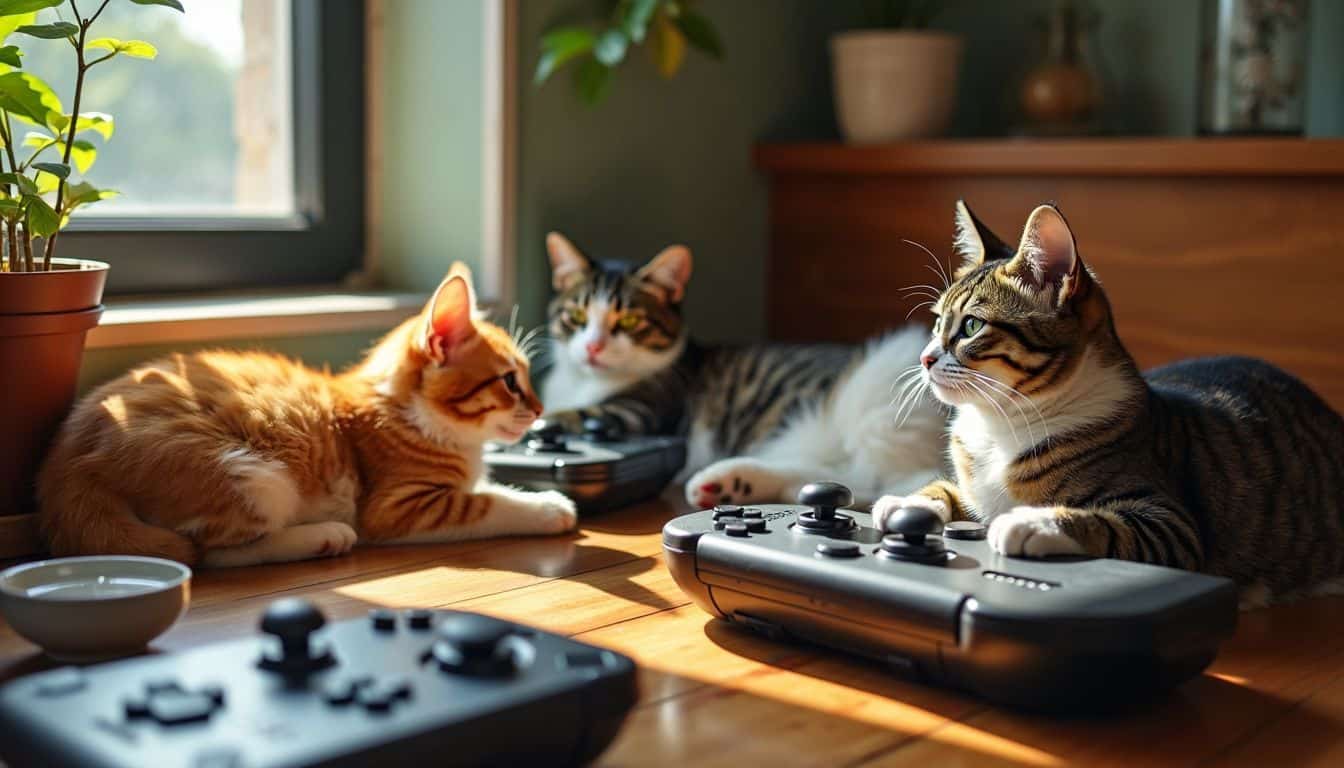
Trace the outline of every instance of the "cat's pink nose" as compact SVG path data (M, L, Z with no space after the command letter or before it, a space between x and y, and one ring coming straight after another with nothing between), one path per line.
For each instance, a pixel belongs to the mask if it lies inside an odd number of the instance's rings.
M921 363L925 369L929 369L936 363L938 358L934 355L926 353L921 356Z
M586 350L589 358L593 358L602 352L605 347L605 341L596 341L586 343Z

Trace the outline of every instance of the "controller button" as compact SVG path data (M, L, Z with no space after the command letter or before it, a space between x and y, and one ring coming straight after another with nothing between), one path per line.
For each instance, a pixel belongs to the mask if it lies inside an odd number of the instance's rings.
M587 669L604 666L605 662L603 652L594 650L585 650L583 651L570 651L565 653L561 660L562 666L567 669Z
M714 530L723 530L727 525L735 523L740 523L744 522L742 518L736 517L722 517L714 522Z
M411 629L418 630L423 630L430 629L432 626L434 615L433 611L422 609L415 609L407 612L408 625Z
M370 686L360 689L356 695L356 701L368 711L377 712L384 712L390 709L397 696L395 692L389 689L383 684L376 683Z
M952 521L944 525L943 536L948 539L965 540L982 540L986 538L987 528L984 524L972 521Z
M382 684L396 699L408 700L411 698L413 690L412 684L408 678L401 676L387 678Z
M746 523L738 521L726 524L724 527L724 533L733 537L747 537L750 532Z
M743 508L737 505L727 504L723 505L714 506L712 514L715 521L730 517L733 518L738 518L742 516Z
M826 541L818 544L816 550L818 554L826 557L843 558L848 558L857 557L861 555L860 547L858 543L853 541Z
M336 679L327 682L322 688L322 696L327 703L338 706L348 704L353 701L360 687L353 679Z
M224 689L220 685L210 684L201 687L197 692L208 697L218 706L224 705L225 695Z
M763 533L767 532L767 525L765 519L747 519L744 522L750 532L755 533Z
M168 726L207 720L216 708L216 704L206 695L173 692L156 694L149 700L149 714L159 724Z
M149 704L147 698L140 696L128 696L123 701L123 708L127 718L132 719L136 719L145 717L149 715Z
M750 508L742 510L741 517L748 520L755 519L763 519L763 512L759 509Z
M396 614L392 611L387 609L374 609L369 612L369 616L373 629L380 631L390 631L395 629L397 620Z
M181 693L183 690L179 682L171 678L157 678L146 683L146 691L152 695L166 693Z
M45 675L37 687L37 695L47 697L55 697L77 692L85 687L86 681L82 672L73 668L67 668L54 671Z

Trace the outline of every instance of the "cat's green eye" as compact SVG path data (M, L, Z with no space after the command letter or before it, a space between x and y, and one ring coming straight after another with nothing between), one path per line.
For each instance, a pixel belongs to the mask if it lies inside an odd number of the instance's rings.
M985 327L985 322L979 318L968 316L964 318L962 325L962 335L967 338L973 337L981 331Z
M568 310L566 314L566 318L570 324L577 326L581 326L586 324L587 318L586 310L581 307L575 307Z
M633 331L641 325L643 318L638 314L631 312L621 314L617 321L617 326L624 331Z

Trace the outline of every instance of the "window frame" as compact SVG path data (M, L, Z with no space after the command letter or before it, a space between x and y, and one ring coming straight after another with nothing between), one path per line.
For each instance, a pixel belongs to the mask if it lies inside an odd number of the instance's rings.
M193 292L234 288L334 284L363 269L365 249L365 125L364 34L365 0L291 0L294 195L295 214L287 217L76 217L59 237L57 257L105 261L111 264L106 292L110 295Z

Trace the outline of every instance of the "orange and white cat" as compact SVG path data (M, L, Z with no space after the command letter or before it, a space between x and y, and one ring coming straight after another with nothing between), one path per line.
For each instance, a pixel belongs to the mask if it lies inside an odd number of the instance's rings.
M574 502L557 492L524 492L490 483L483 472L483 444L488 440L515 442L543 409L530 383L528 360L506 331L477 317L468 269L456 263L423 312L389 333L361 363L337 376L272 355L218 351L172 355L139 367L95 390L78 404L62 428L39 476L40 525L54 555L115 554L152 555L208 566L236 566L344 554L356 543L439 542L505 535L558 534L575 528Z

